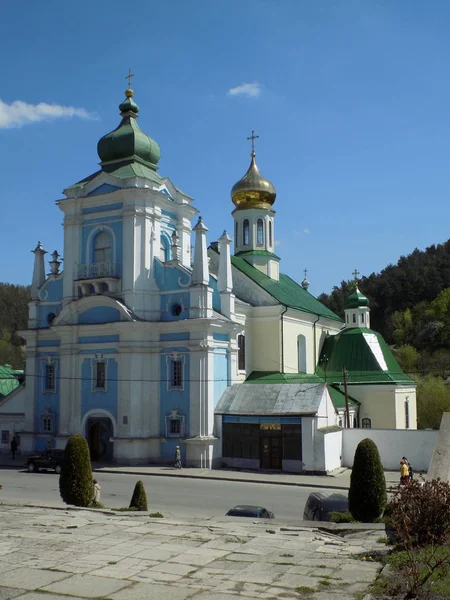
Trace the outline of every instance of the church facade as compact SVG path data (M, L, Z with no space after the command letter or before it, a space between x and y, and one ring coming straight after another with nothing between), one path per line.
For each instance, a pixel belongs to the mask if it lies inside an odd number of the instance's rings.
M339 464L339 451L326 438L343 427L416 428L415 385L400 369L381 336L371 330L368 301L357 288L347 301L345 323L309 293L306 279L300 285L280 271L280 260L275 251L275 188L259 171L252 146L251 163L244 177L232 187L234 252L231 237L225 230L217 242L207 242L207 228L190 198L169 179L158 174L159 144L141 131L137 123L139 109L129 88L119 108L122 118L118 127L99 141L100 170L66 189L57 204L64 215L64 271L58 251L51 254L50 273L46 274L44 249L40 241L34 251L35 256L28 329L20 333L26 340L26 383L0 402L0 425L5 417L19 436L23 453L44 449L49 444L63 448L69 435L81 432L87 439L93 460L171 464L178 445L185 465L208 468L226 465L294 471L320 471ZM317 455L333 454L333 458L317 462Z

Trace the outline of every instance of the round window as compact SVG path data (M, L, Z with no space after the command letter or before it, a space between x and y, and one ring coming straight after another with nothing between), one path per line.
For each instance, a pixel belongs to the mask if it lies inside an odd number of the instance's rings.
M174 304L172 307L172 315L174 316L178 316L181 314L182 310L182 309L181 305L177 304Z

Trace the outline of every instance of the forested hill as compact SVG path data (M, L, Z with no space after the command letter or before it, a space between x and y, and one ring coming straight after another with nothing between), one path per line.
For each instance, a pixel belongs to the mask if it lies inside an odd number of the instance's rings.
M450 239L446 243L431 246L424 251L416 249L406 257L402 256L395 265L389 265L378 274L373 273L367 277L362 277L359 282L359 289L370 299L371 315L371 327L382 333L388 343L414 343L417 347L428 345L426 332L415 331L416 340L395 339L394 332L399 329L398 319L402 317L394 313L409 310L414 318L414 307L416 307L416 317L422 321L419 325L416 321L416 328L442 330L442 320L446 316L442 314L433 314L433 308L428 305L436 300L441 292L450 286ZM318 298L338 315L343 316L344 300L352 288L353 281L342 281L340 286L335 286L330 294L323 294ZM433 339L433 331L429 331L432 346L449 346L441 341ZM440 313L445 312L445 307L440 306ZM441 297L441 304L446 302Z
M28 310L28 303L30 300L30 288L4 283L0 283L0 365L9 364L18 369L23 368L23 354L21 346L21 340L16 331L27 328Z

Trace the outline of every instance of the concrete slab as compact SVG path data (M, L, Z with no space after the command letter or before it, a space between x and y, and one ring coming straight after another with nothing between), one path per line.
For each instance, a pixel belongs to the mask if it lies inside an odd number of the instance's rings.
M25 591L26 590L16 588L2 587L0 587L0 600L9 600L24 593Z
M131 584L131 581L122 581L110 578L92 576L79 574L70 576L68 579L65 573L66 579L46 586L41 586L44 591L73 596L80 596L84 598L92 598L105 597Z
M29 590L34 590L68 577L67 573L54 572L48 570L32 569L32 570L20 567L8 572L2 573L0 580L2 586L7 587Z
M168 586L156 584L141 583L137 583L132 586L124 589L109 596L112 600L185 600L196 593L195 589L179 587Z

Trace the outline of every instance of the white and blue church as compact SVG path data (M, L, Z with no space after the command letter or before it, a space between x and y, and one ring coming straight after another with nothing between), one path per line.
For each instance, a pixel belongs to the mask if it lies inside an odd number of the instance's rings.
M224 465L294 471L326 471L339 466L340 452L325 436L344 427L416 428L415 385L401 370L381 336L371 330L368 299L357 289L349 300L344 322L309 293L306 279L300 285L280 271L280 260L275 251L275 187L259 172L253 148L248 172L232 187L234 248L226 230L217 242L207 243L207 228L190 198L157 170L161 152L158 143L140 130L137 121L139 109L129 88L120 107L121 123L97 143L101 169L66 189L57 205L64 215L63 271L60 253L52 252L47 274L44 247L40 241L35 248L28 328L20 333L26 341L26 381L0 402L0 425L19 438L22 453L42 450L49 444L63 449L70 434L81 433L87 438L93 460L140 464L170 464L179 445L184 464L205 469ZM349 394L344 394L340 361L345 359L349 377Z

